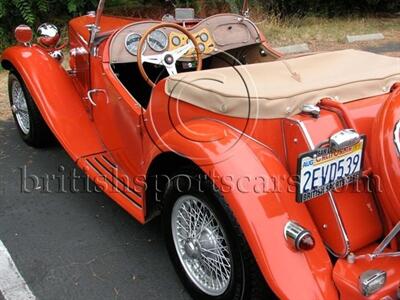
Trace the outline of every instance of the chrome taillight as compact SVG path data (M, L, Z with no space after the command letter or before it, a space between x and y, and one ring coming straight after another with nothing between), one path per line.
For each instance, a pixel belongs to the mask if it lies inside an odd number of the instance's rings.
M386 282L386 272L378 270L369 270L361 274L359 281L361 293L365 296L369 296L375 293L383 287Z
M290 245L296 250L301 251L299 250L303 250L305 251L313 249L315 245L315 241L310 231L309 231L297 223L292 221L289 221L285 226L284 230L284 234L285 238Z

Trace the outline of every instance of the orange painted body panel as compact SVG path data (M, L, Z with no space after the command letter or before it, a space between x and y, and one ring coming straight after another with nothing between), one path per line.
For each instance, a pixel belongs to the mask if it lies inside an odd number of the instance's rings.
M17 46L8 49L3 53L2 60L11 63L21 76L35 101L44 119L56 137L74 161L77 161L78 164L93 181L98 182L99 177L103 178L104 174L99 174L87 167L85 159L90 156L110 151L105 146L96 126L86 109L84 104L87 100L83 99L76 88L71 77L58 62L49 56L48 53L35 46L29 48L27 47ZM142 194L138 192L135 200L139 203L139 207L132 204L132 200L120 196L109 182L105 186L101 179L99 185L103 187L105 192L138 220L143 223L145 222L145 212L142 198ZM52 80L57 84L48 84L49 78L48 74L52 74Z
M379 239L382 235L382 227L378 212L372 196L370 192L368 192L364 182L360 181L353 185L350 185L336 192L332 192L332 199L328 194L309 201L306 204L316 223L321 234L324 238L325 242L335 255L341 256L345 255L348 250L355 251ZM323 110L319 119L315 119L304 116L298 116L286 122L285 132L286 142L288 148L289 158L289 164L292 175L296 175L298 155L311 150L307 142L312 142L312 145L316 146L328 140L330 136L339 131L347 128L336 114ZM334 211L334 205L336 206L342 220L345 232L349 241L349 245L346 244L346 240L340 229L340 223ZM310 141L307 141L305 135L309 135ZM354 217L354 211L357 211L357 218ZM298 122L302 123L304 127L300 127ZM349 194L351 198L349 201Z
M117 169L113 163L109 164L113 157L105 153L100 153L91 156L79 159L77 164L93 181L97 185L109 196L124 209L137 219L140 223L145 223L145 217L143 213L144 209L143 199L141 194L143 186L139 186L141 182L134 182L123 170Z
M334 279L337 286L341 291L345 291L341 298L343 299L360 300L365 300L398 299L397 292L400 280L400 257L395 258L382 258L371 261L367 260L360 260L353 264L349 264L346 260L341 259L336 263L333 274ZM372 295L367 297L360 295L358 281L359 283L359 274L369 270L381 270L386 272L387 276L385 287ZM358 253L357 254L371 253L378 245L374 244ZM392 297L390 298L384 298L386 297Z
M125 17L125 18L109 16L102 15L100 23L100 33L105 33L109 32L111 33L116 30L122 27L131 23L136 22L143 20L139 18L129 18ZM72 19L69 23L70 28L80 35L85 41L89 41L89 36L90 34L87 25L95 23L94 17L87 15Z
M399 282L400 264L398 259L387 258L368 264L361 260L350 266L345 259L331 259L325 245L338 257L348 252L365 253L385 235L387 227L400 219L400 201L395 189L400 183L400 168L393 143L393 129L400 116L400 87L390 94L341 105L328 100L323 101L321 116L317 119L302 114L289 118L266 120L248 120L219 115L167 97L164 91L165 81L159 82L154 90L148 108L144 110L121 83L111 69L108 56L109 38L99 46L100 57L89 57L87 42L89 34L85 26L93 21L89 16L74 19L70 23L71 48L83 47L88 53L74 60L76 74L69 74L45 51L36 46L30 47L17 46L6 50L1 59L11 64L21 75L48 125L72 158L106 193L141 223L148 221L145 177L151 165L162 152L175 152L194 162L204 171L221 191L241 228L268 284L281 299L361 299L357 285L360 272L372 267L388 270L388 286L378 294L392 293ZM345 128L353 128L367 137L365 168L383 178L383 193L377 193L379 202L375 201L373 192L367 190L364 179L329 195L325 195L302 204L297 203L293 178L297 172L297 161L300 154L325 141L333 134ZM315 249L298 253L288 246L283 234L284 226L290 220L295 220L312 232L316 242ZM104 17L101 24L102 33L110 33L125 25L140 20ZM84 98L90 88L106 91L93 94L94 107ZM390 219L379 214L380 203ZM54 84L47 84L50 77Z
M163 143L157 144L161 149L167 151L166 145L172 146L181 151L182 155L191 157L214 182L218 186L237 219L264 275L274 292L282 299L337 299L337 293L332 281L332 265L320 239L312 220L305 206L297 204L286 181L289 176L285 168L273 152L256 142L244 136L240 137L239 133L223 124L211 120L207 121L199 121L193 120L185 123L186 129L181 126L177 128L178 134L174 131L165 131L161 136ZM289 247L282 233L282 229L287 221L292 219L301 220L302 224L311 230L318 241L315 249L306 253L297 253ZM213 139L212 143L189 142L184 136L189 136L191 131L201 131L205 140ZM149 110L156 109L162 111L166 114L165 103L162 98L161 90L157 89L154 97L160 96ZM281 187L281 192L276 192L272 183L272 178L282 178ZM256 176L264 178L268 184L265 186L257 180ZM153 131L149 133L154 137L158 134ZM152 145L152 141L148 141L148 145ZM248 175L245 181L243 175ZM297 272L288 272L293 269ZM299 281L299 275L303 280Z
M391 96L386 102L379 112L373 126L374 135L372 137L371 153L373 172L380 177L380 185L382 192L378 196L388 215L393 225L397 223L400 219L400 195L399 191L400 183L400 154L394 142L394 130L400 119L400 83L394 90Z
M83 107L81 99L75 88L70 77L63 67L46 52L35 46L29 47L16 46L5 50L2 56L2 60L10 62L21 76L34 99L43 117L50 128L68 153L75 161L79 158L94 153L105 151L94 126ZM49 84L50 79L53 84Z
M344 238L341 234L337 218L335 216L332 212L332 207L328 195L324 195L310 201L306 204L321 234L324 238L326 244L336 253L344 253L346 247ZM285 120L284 134L288 155L288 165L291 174L295 175L297 171L297 160L299 154L309 151L310 149L303 132L296 120ZM332 116L328 114L324 114L325 121L320 122L327 125L333 120ZM316 122L316 120L312 120L312 122ZM330 124L332 126L335 122ZM326 134L324 132L320 134Z

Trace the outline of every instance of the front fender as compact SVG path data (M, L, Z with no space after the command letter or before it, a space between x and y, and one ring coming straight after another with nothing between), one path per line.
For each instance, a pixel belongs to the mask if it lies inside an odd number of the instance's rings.
M206 173L222 193L238 222L266 280L275 293L282 299L339 299L332 278L332 265L318 231L311 218L305 205L296 203L294 192L290 191L291 187L288 180L289 175L286 169L270 149L251 138L238 132L228 125L215 121L205 119L192 121L168 131L157 139L153 136L152 142L157 145L152 151L172 151L192 160ZM290 220L295 220L311 231L316 241L316 246L313 250L305 252L295 252L288 245L284 237L284 226ZM201 138L196 140L196 132L201 133Z
M89 119L82 103L82 100L76 89L71 77L61 65L46 52L37 46L26 47L24 46L15 46L5 50L1 59L2 66L9 70L15 70L20 75L37 106L43 118L51 130L72 158L76 160L80 157L95 153L101 152L103 148L98 139L94 125Z

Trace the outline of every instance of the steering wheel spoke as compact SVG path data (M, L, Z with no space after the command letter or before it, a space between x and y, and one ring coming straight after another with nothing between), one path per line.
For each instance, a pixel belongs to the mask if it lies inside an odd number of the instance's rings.
M169 75L172 76L176 75L178 74L175 62L174 64L169 65L165 65L166 68Z
M153 64L158 65L163 65L163 56L161 54L158 54L154 55L142 55L142 60L143 64L144 62Z
M183 46L171 51L170 53L173 57L176 62L178 60L183 56L190 50L194 48L195 48L192 41L189 40L188 44L187 44L184 46Z

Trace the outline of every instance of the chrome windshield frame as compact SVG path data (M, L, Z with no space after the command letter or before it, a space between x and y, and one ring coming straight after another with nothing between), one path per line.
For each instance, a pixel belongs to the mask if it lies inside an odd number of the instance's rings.
M98 28L100 28L100 23L101 17L103 14L104 9L105 5L105 0L100 0L97 8L96 13L95 26Z
M100 24L101 18L103 14L105 5L105 0L100 0L96 11L95 19L95 23L87 25L87 27L90 32L89 44L90 54L94 56L98 55L97 54L95 42L97 35L100 31Z

